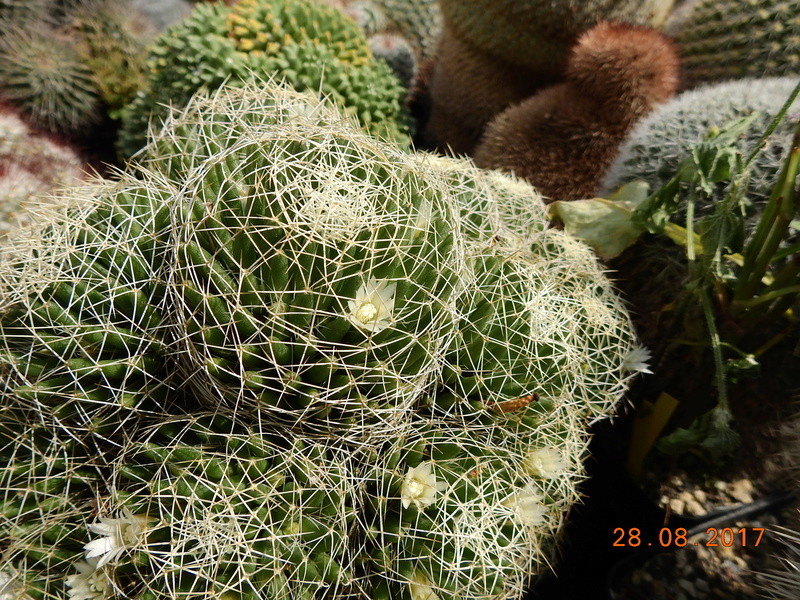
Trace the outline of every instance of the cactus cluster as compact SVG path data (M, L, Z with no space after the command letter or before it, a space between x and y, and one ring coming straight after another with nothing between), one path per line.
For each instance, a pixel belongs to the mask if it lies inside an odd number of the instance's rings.
M567 510L576 500L588 422L609 413L633 372L625 360L634 348L627 314L587 247L549 228L538 194L520 180L480 171L466 162L409 153L367 135L357 123L315 97L261 81L197 97L173 116L145 148L139 173L74 190L51 219L17 234L0 256L0 371L4 394L0 428L0 480L7 489L0 517L0 586L30 598L239 599L431 598L481 600L519 595L527 581L544 569Z
M543 194L553 200L572 200L589 197L596 189L598 181L613 159L618 147L634 124L656 106L674 94L678 86L678 63L676 50L666 37L652 29L604 22L597 25L580 37L570 55L564 83L546 88L497 115L487 126L473 156L479 167L504 169L528 180Z
M539 0L520 2L509 0L486 2L462 2L449 0L441 2L444 24L439 49L431 76L429 91L431 108L425 135L426 142L459 153L471 153L488 121L507 107L528 97L544 86L559 82L563 78L569 52L579 35L601 21L613 20L625 23L657 27L662 24L674 0L560 0L556 2Z
M407 142L401 104L402 87L385 64L374 60L364 36L356 24L335 9L306 0L243 0L230 7L218 4L199 4L183 22L167 31L151 48L149 81L147 86L124 111L118 147L122 155L131 156L144 145L149 125L158 128L171 107L184 106L199 89L213 90L227 81L243 81L253 76L282 78L300 91L316 91L357 117L374 135Z
M800 74L800 14L795 3L789 0L695 0L676 12L667 24L667 30L682 48L683 84L688 88L710 82L733 79L787 76Z

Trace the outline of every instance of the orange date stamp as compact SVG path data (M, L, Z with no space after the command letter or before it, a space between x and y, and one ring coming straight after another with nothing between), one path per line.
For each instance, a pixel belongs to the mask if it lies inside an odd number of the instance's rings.
M766 529L762 527L723 528L709 527L705 533L705 538L695 532L690 542L688 529L662 527L654 539L646 539L642 532L639 528L631 528L615 528L612 535L614 539L611 547L650 547L677 548L689 546L720 547L757 547L761 542Z

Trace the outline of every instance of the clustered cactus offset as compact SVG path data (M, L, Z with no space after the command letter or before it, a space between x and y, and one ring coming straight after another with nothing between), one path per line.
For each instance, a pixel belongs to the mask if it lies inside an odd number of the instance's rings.
M0 371L5 394L0 420L0 478L5 488L0 519L0 586L31 598L174 600L185 597L296 600L348 597L486 600L520 594L528 579L544 569L567 510L576 500L588 422L609 413L633 373L625 358L635 349L627 314L587 247L548 227L540 199L530 185L450 159L410 154L365 134L354 121L318 99L261 81L195 98L149 141L138 174L73 190L52 219L17 234L0 256Z

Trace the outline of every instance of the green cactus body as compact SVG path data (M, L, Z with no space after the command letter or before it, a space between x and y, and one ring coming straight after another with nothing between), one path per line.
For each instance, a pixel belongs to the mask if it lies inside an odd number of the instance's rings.
M545 0L520 1L512 0L494 0L478 2L463 2L459 0L442 0L441 9L447 24L465 41L494 57L512 64L534 69L544 78L557 79L562 75L568 51L579 34L602 20L614 20L636 24L656 26L663 24L673 4L673 0Z
M163 237L170 213L161 205L172 190L166 182L160 190L131 178L121 184L99 183L75 189L50 221L14 236L3 254L0 270L1 287L0 334L5 341L1 360L8 387L19 405L41 412L41 419L106 439L136 410L152 410L165 390L164 359L166 348L158 305L165 292L159 273L163 260Z
M9 578L5 585L0 580L0 588L5 592L20 592L20 596L37 600L65 596L64 579L73 572L73 564L82 557L84 544L88 541L86 526L100 472L96 466L97 458L63 432L56 433L40 424L35 416L5 404L0 409L0 531L2 535L0 554L4 569L13 566L13 572L4 573Z
M688 88L709 82L756 77L771 77L800 74L800 12L795 1L786 0L699 0L691 3L668 24L668 31L681 46L684 86Z
M439 370L438 356L453 334L452 305L468 273L454 207L440 173L420 169L402 150L378 144L306 95L261 92L247 97L234 93L194 102L193 107L175 121L146 152L185 158L188 148L212 149L213 157L174 167L187 170L186 199L179 215L178 267L172 286L179 298L181 338L193 363L188 375L206 401L260 409L285 422L327 431L334 426L347 436L390 434L405 418L408 408ZM226 140L227 150L212 148L221 139Z
M148 87L125 109L118 147L121 153L129 156L143 146L149 121L158 127L168 113L168 106L185 106L192 94L201 89L211 90L221 86L224 81L243 81L253 76L282 78L299 89L320 92L342 108L356 114L361 124L377 135L407 142L400 103L402 88L387 66L374 60L364 37L355 23L334 9L303 0L247 0L230 7L217 4L197 6L189 17L164 34L151 49L151 75Z
M653 192L668 182L676 173L681 162L688 157L689 145L702 141L715 128L720 128L736 120L755 113L756 117L736 147L745 157L751 152L767 126L778 112L798 82L796 77L779 78L748 79L704 86L684 93L657 108L637 124L628 136L604 178L600 194L606 195L628 182L639 179L646 181ZM795 125L787 117L767 141L765 148L754 161L750 175L745 207L751 218L758 215L757 207L766 203L791 141ZM713 200L722 198L726 183L719 183L712 196L712 202L697 203L698 214L705 214L713 207ZM789 112L800 109L799 100Z
M500 237L472 246L470 254L478 278L462 298L458 333L447 356L443 382L456 397L479 403L479 407L501 413L516 411L529 405L541 414L564 402L574 402L579 413L589 415L603 413L617 401L624 388L607 385L612 381L625 379L621 369L624 354L630 350L623 341L630 338L630 326L624 322L624 310L603 278L591 254L559 232L546 230L534 235L528 242ZM563 267L558 267L559 257L571 253ZM593 345L584 345L585 337L591 337ZM572 276L568 270L579 270L580 276Z
M137 515L147 526L126 550L133 559L117 576L121 586L131 585L128 597L139 599L172 599L180 597L298 599L342 597L353 578L347 538L355 516L351 496L355 484L348 461L323 444L297 439L277 438L237 426L220 415L200 417L172 421L154 428L144 441L129 444L115 472L118 494L115 501L126 513Z
M577 440L565 445L566 424L553 414L547 427L531 427L526 419L478 429L457 424L416 422L415 433L382 450L367 478L364 523L365 548L360 566L366 574L369 597L383 600L432 598L472 600L520 596L529 578L540 573L551 538L564 516L562 505L575 499L575 485L581 476L579 458L586 444Z
M71 40L62 33L43 22L37 21L5 32L0 38L0 98L15 105L38 126L52 132L75 134L98 121L100 114L100 100L91 71L79 55Z

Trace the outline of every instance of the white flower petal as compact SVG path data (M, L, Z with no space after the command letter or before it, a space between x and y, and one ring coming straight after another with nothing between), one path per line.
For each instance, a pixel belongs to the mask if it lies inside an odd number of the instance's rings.
M526 473L535 477L541 477L547 479L554 479L563 475L567 468L567 464L560 450L554 447L545 447L543 448L537 448L527 453L523 459L522 466Z
M445 482L437 482L432 466L431 462L424 462L417 466L408 470L401 487L401 501L404 508L409 508L413 503L417 509L422 510L434 503L436 498L437 493L447 487Z
M623 360L621 368L625 371L647 373L652 374L648 362L652 358L651 353L648 349L641 347L635 347L627 353Z

